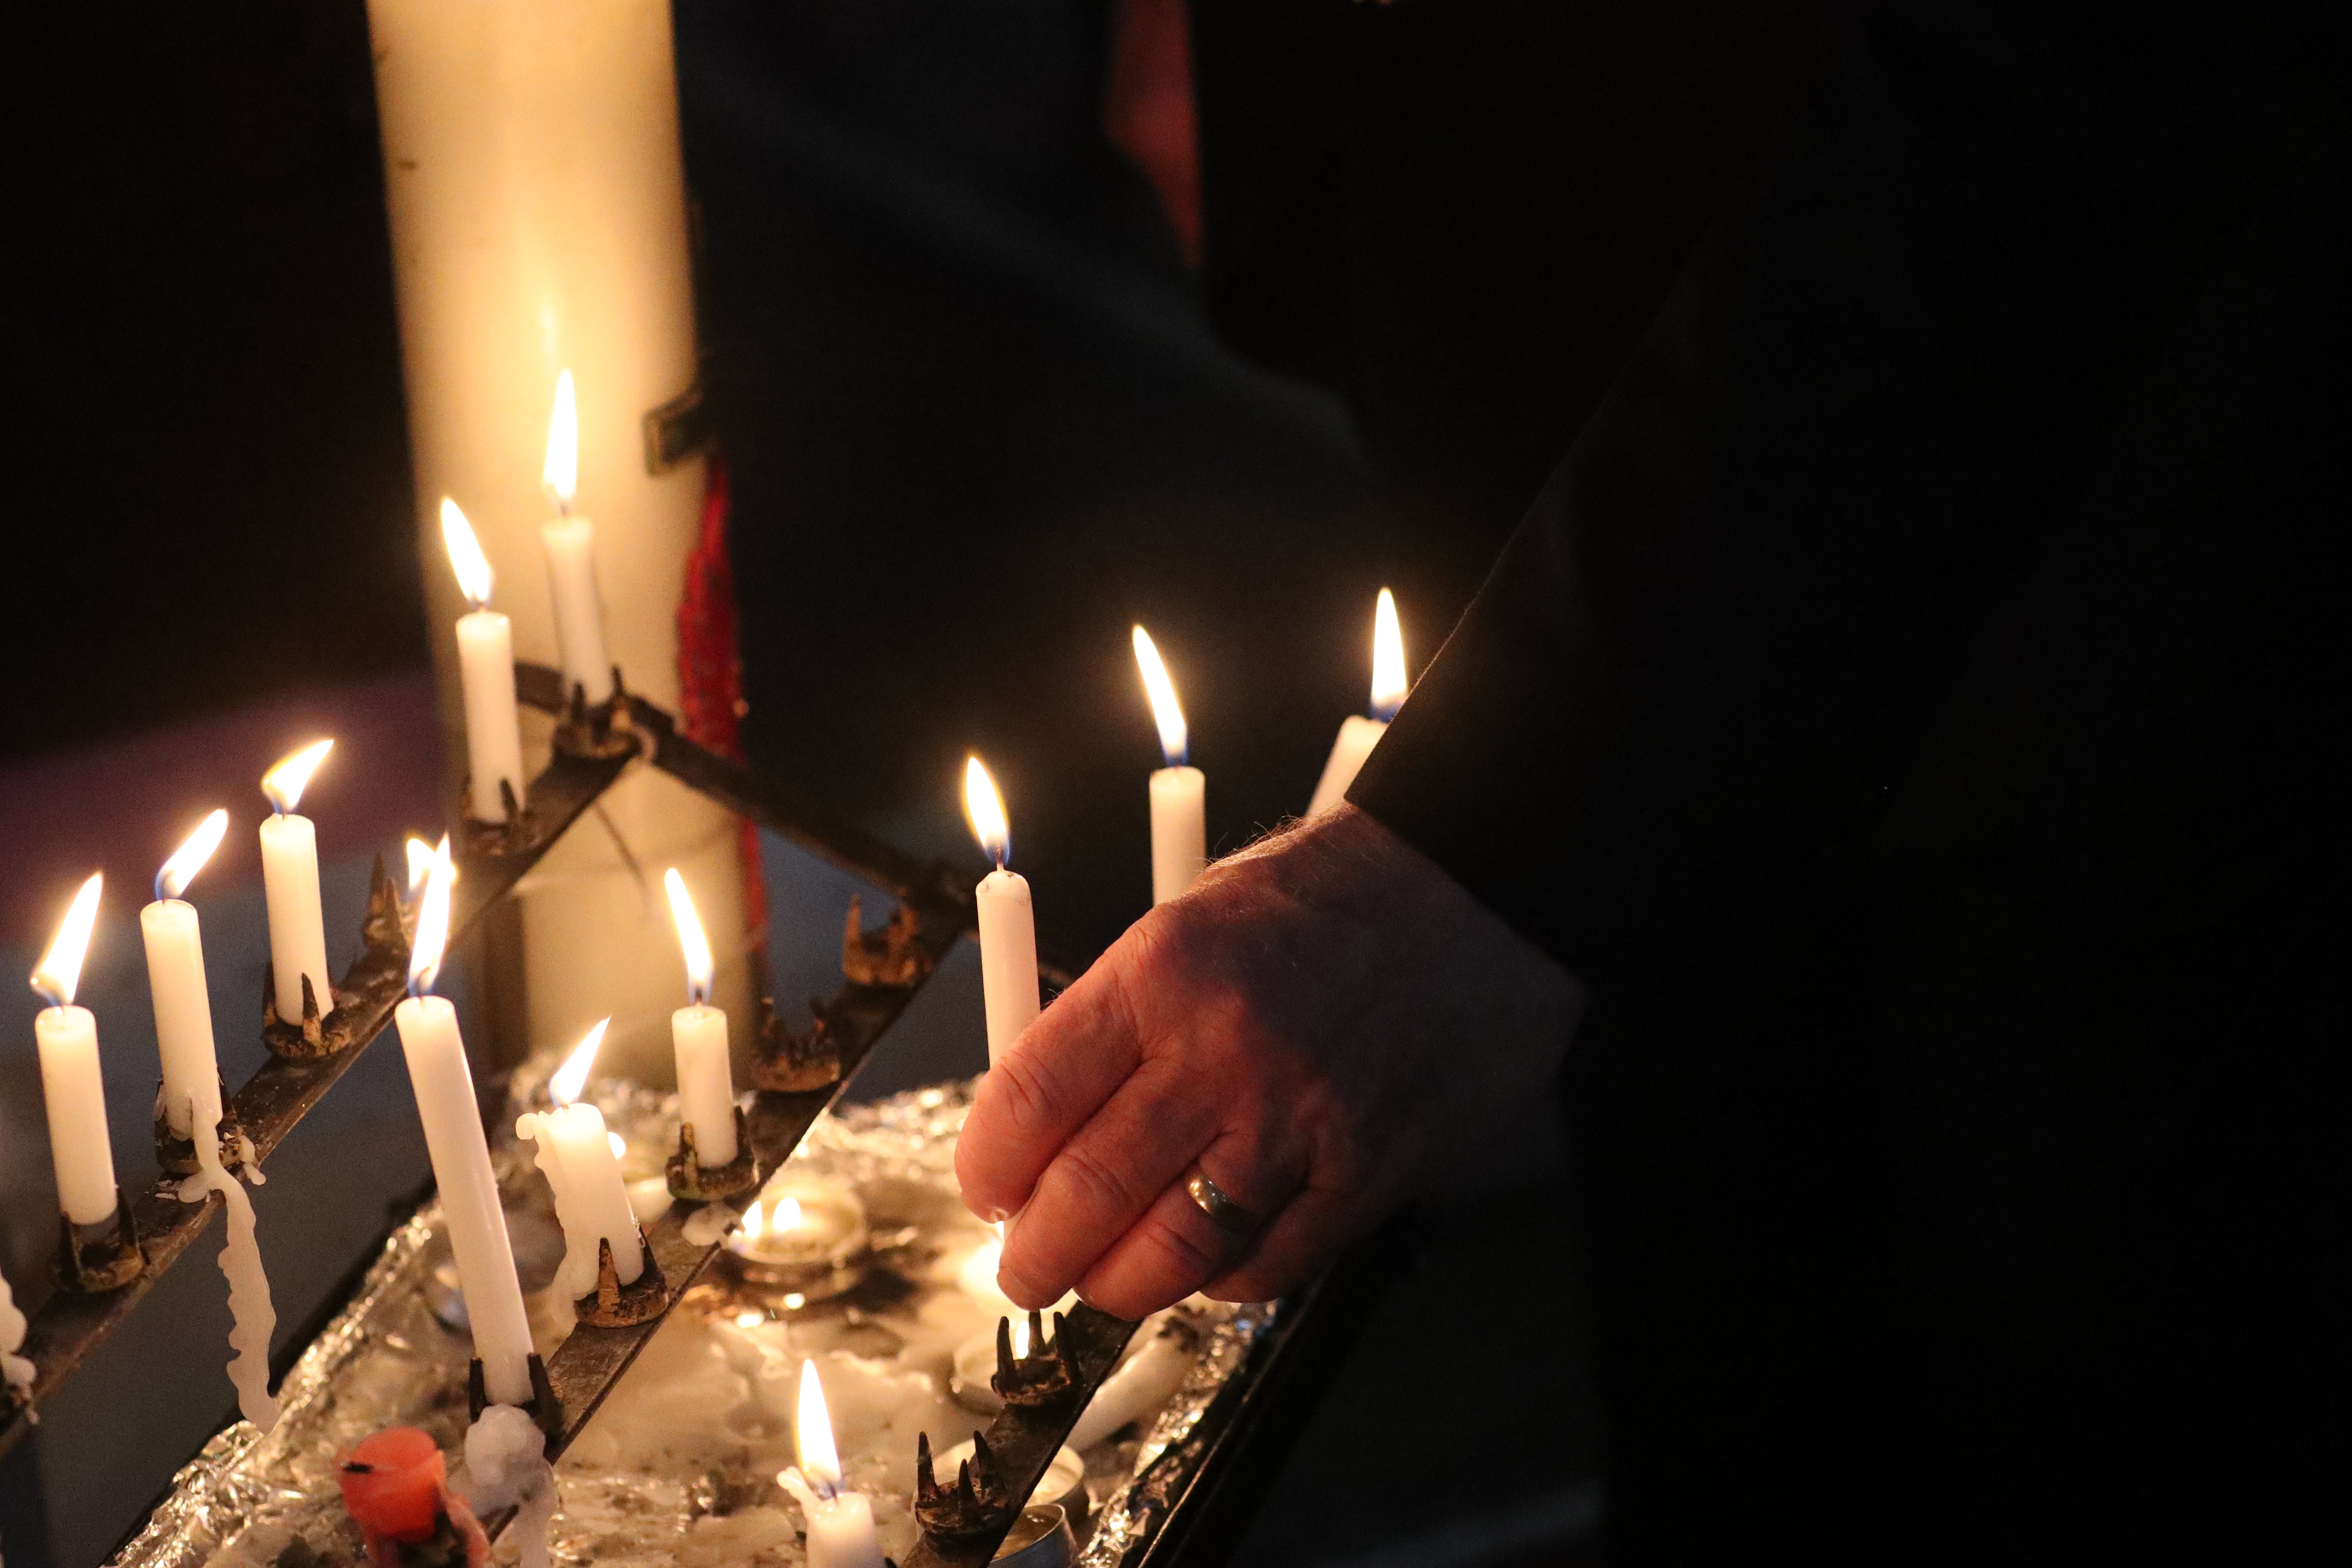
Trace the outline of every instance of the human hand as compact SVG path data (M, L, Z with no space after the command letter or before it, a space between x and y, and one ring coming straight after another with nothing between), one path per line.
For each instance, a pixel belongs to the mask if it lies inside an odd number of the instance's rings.
M967 1204L984 1219L1010 1216L998 1285L1016 1304L1041 1308L1072 1289L1107 1312L1137 1319L1199 1289L1225 1300L1266 1300L1296 1286L1477 1143L1550 1081L1587 998L1581 985L1411 847L1350 805L1214 864L1183 898L1152 910L1042 1015L982 1080L958 1145L957 1172ZM1258 1221L1245 1237L1223 1229L1188 1193L1183 1180L1195 1167Z

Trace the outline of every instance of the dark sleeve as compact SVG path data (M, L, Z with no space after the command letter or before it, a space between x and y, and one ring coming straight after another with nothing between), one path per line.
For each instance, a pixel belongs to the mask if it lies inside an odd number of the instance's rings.
M2139 371L2213 266L2273 136L2269 106L2294 47L2274 14L2241 7L2182 7L1913 5L1869 8L1844 38L1839 59L1696 250L1670 299L1352 788L1349 798L1425 852L1530 937L1600 984L1682 949L1768 951L1790 911L1833 893L1993 605L2019 581L2100 455Z

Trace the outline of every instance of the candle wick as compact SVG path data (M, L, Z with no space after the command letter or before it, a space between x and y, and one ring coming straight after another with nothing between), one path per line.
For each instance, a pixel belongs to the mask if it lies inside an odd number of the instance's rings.
M68 1005L63 996L44 981L42 977L36 975L32 981L32 989L53 1008L63 1008Z

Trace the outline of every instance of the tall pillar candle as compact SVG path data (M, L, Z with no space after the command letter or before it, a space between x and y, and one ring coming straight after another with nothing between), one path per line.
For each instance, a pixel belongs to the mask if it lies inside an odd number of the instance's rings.
M672 1015L672 1037L683 1124L693 1131L698 1163L709 1168L730 1163L738 1154L727 1014L708 1003L715 973L713 956L694 904L677 869L667 869L664 879L688 973L689 1003Z
M221 1089L198 914L194 908L178 898L220 842L227 826L226 810L213 812L157 874L155 900L142 909L141 921L163 1079L162 1094L167 1123L174 1135L187 1138L197 1125L216 1126L222 1116Z
M302 1018L301 983L307 975L321 1017L334 1006L325 949L315 829L310 820L294 813L308 782L334 743L329 739L287 757L264 776L261 785L274 810L259 829L276 1010L279 1020L299 1025Z
M1001 797L982 763L975 757L968 759L965 782L965 806L977 840L997 865L975 889L977 933L982 951L984 1009L991 1066L995 1065L1042 1009L1033 911L1028 882L1005 868L1010 853L1009 822Z
M1392 594L1385 586L1380 590L1376 603L1370 709L1368 715L1351 715L1344 721L1309 803L1306 816L1311 820L1339 806L1368 755L1377 744L1409 691L1399 620Z
M423 994L404 999L394 1009L394 1020L418 1108L478 1357L483 1364L486 1393L492 1403L522 1406L532 1398L529 1363L532 1349L526 1310L455 1009L446 998Z
M60 1210L76 1226L98 1225L115 1215L118 1194L107 1121L94 1015L72 1004L102 887L102 876L93 874L80 888L57 936L32 975L32 985L52 1004L36 1016L35 1028Z
M1175 690L1156 647L1144 628L1138 625L1132 631L1133 647L1148 694L1167 765L1150 774L1149 792L1154 905L1180 897L1199 877L1206 865L1205 780L1201 770L1187 765L1189 730Z

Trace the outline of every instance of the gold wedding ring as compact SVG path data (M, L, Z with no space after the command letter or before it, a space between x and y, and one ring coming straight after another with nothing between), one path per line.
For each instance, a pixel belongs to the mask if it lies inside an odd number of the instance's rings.
M1260 1217L1234 1201L1217 1186L1196 1163L1184 1177L1184 1189L1193 1204L1218 1227L1234 1239L1247 1239L1258 1227Z

